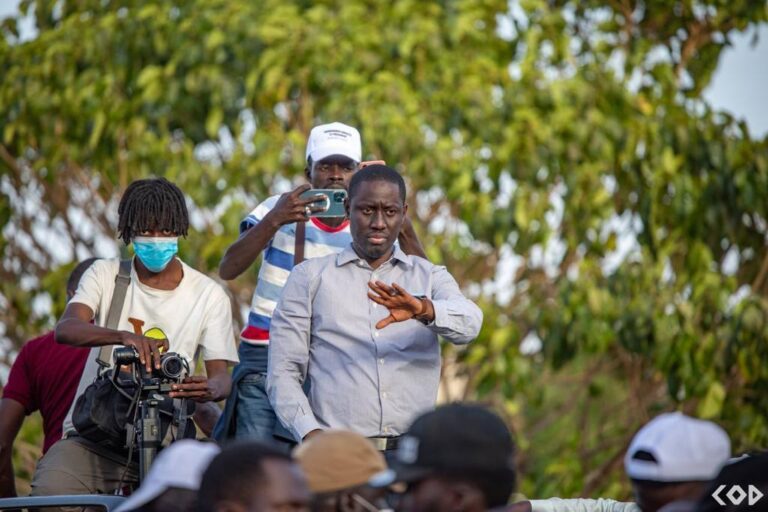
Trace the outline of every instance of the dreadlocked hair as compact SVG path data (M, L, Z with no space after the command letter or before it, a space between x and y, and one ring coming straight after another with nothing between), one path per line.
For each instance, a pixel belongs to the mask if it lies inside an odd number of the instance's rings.
M171 232L176 236L187 236L189 224L189 217L183 194L177 186L164 178L138 180L131 183L124 192L118 207L118 235L126 244L130 243L131 239L144 231L158 230L162 231L166 230Z

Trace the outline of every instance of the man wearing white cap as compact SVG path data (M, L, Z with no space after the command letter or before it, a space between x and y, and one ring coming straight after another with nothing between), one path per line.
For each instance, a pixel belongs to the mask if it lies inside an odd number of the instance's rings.
M659 510L666 512L693 510L696 501L702 497L709 483L716 477L731 455L730 440L725 431L713 422L695 419L678 412L662 414L647 424L636 434L625 456L625 470L632 482L637 504L643 512L655 512Z
M697 500L703 497L709 484L718 474L730 457L730 440L725 431L713 422L693 418L678 412L661 414L641 428L633 439L624 459L626 472L632 483L637 503L623 503L608 499L556 499L530 500L530 509L534 512L638 512L687 512L693 510Z
M307 142L305 175L310 183L302 185L287 193L270 197L258 205L240 224L240 236L226 251L220 264L219 273L224 280L235 279L252 265L263 252L263 258L246 326L241 333L240 363L233 372L233 389L213 436L220 440L230 437L274 441L273 434L277 429L278 437L290 439L290 434L280 426L270 404L265 390L271 317L287 279L294 266L303 260L338 253L351 242L348 219L344 217L316 217L310 215L323 208L316 205L317 198L302 199L301 194L311 189L346 189L353 174L358 170L362 158L361 137L356 128L337 122L313 127ZM406 253L426 257L411 224L407 224L399 239L400 247Z
M194 510L197 499L197 494L203 474L211 461L220 451L219 447L212 443L204 443L192 440L181 440L173 443L162 451L152 465L148 474L140 486L115 512L139 511L148 512L169 512Z

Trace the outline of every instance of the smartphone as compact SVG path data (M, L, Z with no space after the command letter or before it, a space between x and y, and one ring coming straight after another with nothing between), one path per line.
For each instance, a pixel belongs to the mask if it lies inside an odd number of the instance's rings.
M386 165L386 162L383 160L373 160L369 161L364 161L359 164L359 169L362 169L368 166L373 165Z
M308 199L320 195L325 196L312 204L312 206L323 206L325 210L312 212L310 216L321 217L345 217L346 213L344 203L347 196L347 191L342 189L310 189L300 195L301 198Z

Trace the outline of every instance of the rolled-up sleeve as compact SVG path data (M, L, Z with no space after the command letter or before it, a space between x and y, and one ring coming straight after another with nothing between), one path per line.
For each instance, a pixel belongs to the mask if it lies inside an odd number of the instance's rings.
M432 272L432 285L431 300L434 306L435 314L435 321L428 327L434 332L455 344L467 344L478 336L482 325L483 315L482 311L478 306L463 295L456 281L443 266L434 266Z
M321 428L311 408L302 386L307 374L311 329L312 303L311 279L307 271L307 264L296 266L289 276L271 320L270 331L270 343L268 363L267 390L270 402L278 418L294 435L299 443L309 431Z

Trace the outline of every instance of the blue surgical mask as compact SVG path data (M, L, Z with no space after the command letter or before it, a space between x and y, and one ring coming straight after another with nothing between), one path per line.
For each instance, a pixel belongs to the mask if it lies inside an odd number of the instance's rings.
M178 237L145 237L139 236L133 238L133 242L134 250L136 255L147 269L154 273L162 272L178 252Z

